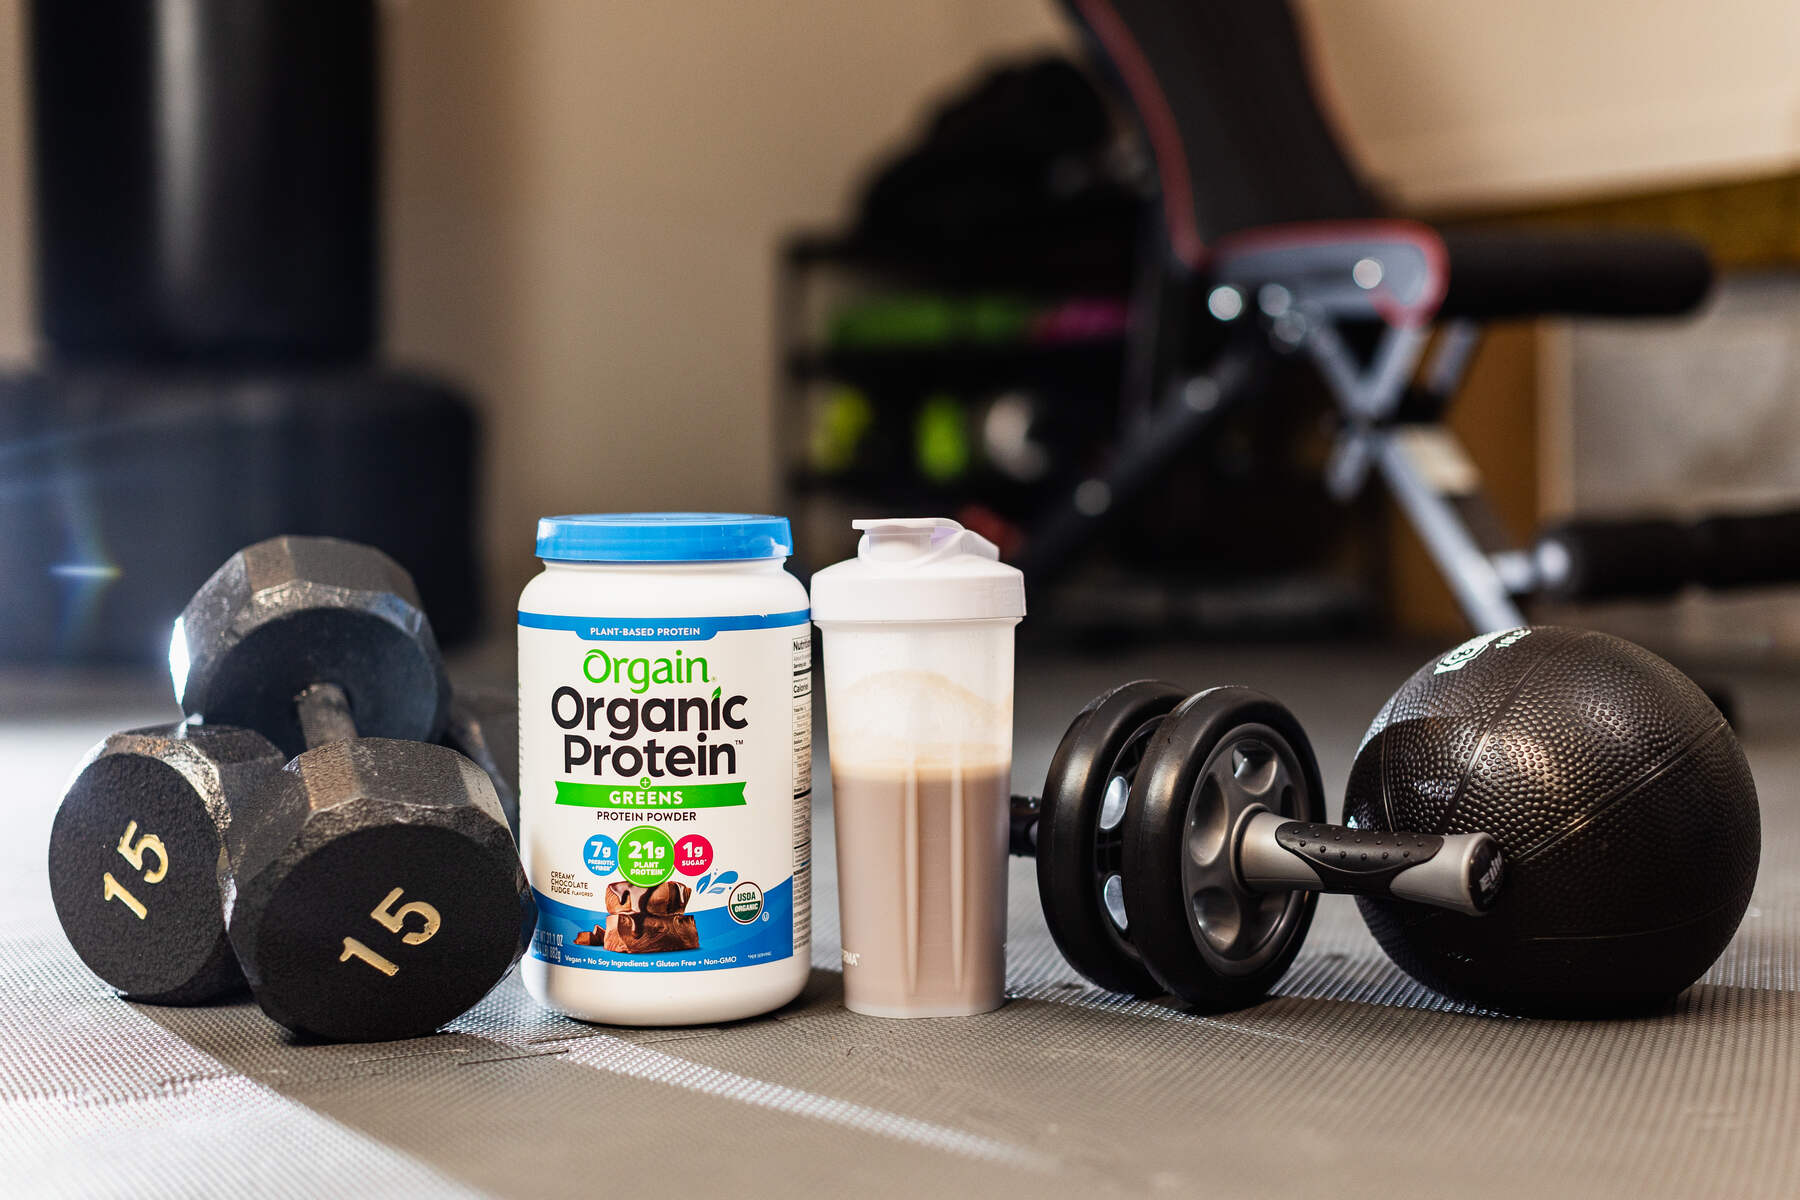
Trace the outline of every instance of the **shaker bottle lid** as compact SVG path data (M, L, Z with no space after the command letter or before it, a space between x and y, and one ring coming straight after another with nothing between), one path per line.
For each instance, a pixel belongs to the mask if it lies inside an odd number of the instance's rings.
M1021 618L1025 613L1024 580L1019 569L999 562L995 544L948 518L882 518L852 521L853 527L863 531L856 557L821 570L811 578L812 616L817 623L942 621Z

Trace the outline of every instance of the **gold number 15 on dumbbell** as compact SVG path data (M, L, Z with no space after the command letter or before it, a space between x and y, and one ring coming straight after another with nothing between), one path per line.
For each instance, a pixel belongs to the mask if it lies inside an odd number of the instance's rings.
M392 932L401 935L401 941L408 945L418 945L427 941L440 929L441 915L434 906L422 901L409 902L396 910L391 907L403 897L403 889L396 886L370 914L371 918ZM389 977L398 973L399 966L354 937L344 936L340 963L358 958ZM422 920L422 927L405 933L405 917L417 914Z
M166 876L168 865L167 852L160 838L152 834L143 834L134 844L133 839L137 832L137 821L129 823L117 846L118 853L141 872L144 884L157 884ZM119 900L140 920L147 919L147 908L108 871L103 876L103 895L106 900ZM158 862L154 870L146 870L145 855L154 855Z

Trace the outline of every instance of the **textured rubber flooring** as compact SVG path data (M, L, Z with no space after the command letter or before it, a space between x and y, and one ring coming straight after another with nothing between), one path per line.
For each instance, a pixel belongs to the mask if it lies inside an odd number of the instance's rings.
M1800 695L1791 676L1736 681L1744 740L1763 800L1764 856L1752 912L1720 963L1667 1012L1626 1021L1527 1021L1462 1010L1413 985L1383 958L1347 900L1326 897L1308 944L1274 999L1215 1019L1093 991L1060 962L1043 926L1030 863L1013 863L1007 1007L983 1018L889 1022L842 1010L827 789L816 814L815 974L803 999L771 1018L699 1029L639 1031L588 1026L539 1010L511 978L446 1034L407 1042L352 1046L296 1045L247 1003L182 1010L121 1002L84 970L59 936L49 904L42 857L54 798L83 750L112 727L164 718L166 705L154 683L0 675L0 758L9 768L0 856L0 1187L7 1195L240 1196L481 1194L912 1195L1025 1186L1096 1195L1742 1197L1800 1195L1800 803ZM1310 730L1335 798L1363 725L1423 653L1316 650L1164 653L1022 666L1016 784L1035 787L1066 719L1093 692L1131 675L1162 675L1193 686L1243 681L1286 698Z

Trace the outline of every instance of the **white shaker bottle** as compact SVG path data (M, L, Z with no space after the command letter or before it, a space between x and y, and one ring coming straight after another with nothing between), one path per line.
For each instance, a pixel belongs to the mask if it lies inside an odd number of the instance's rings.
M955 1016L990 1011L1003 1003L1015 626L1025 613L1023 575L998 561L996 546L950 519L892 518L853 522L863 533L856 557L818 572L812 580L813 619L822 632L846 1003L853 1011L887 1017Z

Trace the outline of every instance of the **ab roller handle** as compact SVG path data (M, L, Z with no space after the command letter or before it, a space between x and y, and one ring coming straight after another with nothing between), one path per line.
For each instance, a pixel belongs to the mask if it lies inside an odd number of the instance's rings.
M1246 815L1233 842L1235 874L1247 890L1254 892L1309 891L1399 898L1478 916L1490 910L1498 898L1505 868L1498 840L1485 832L1451 835L1390 833L1290 820L1262 809ZM1036 797L1013 797L1009 849L1014 856L1035 857L1041 804Z
M1254 891L1305 890L1399 898L1480 916L1491 909L1497 899L1505 867L1498 841L1486 832L1450 835L1394 833L1288 820L1263 810L1243 820L1235 847L1237 873L1247 888Z

